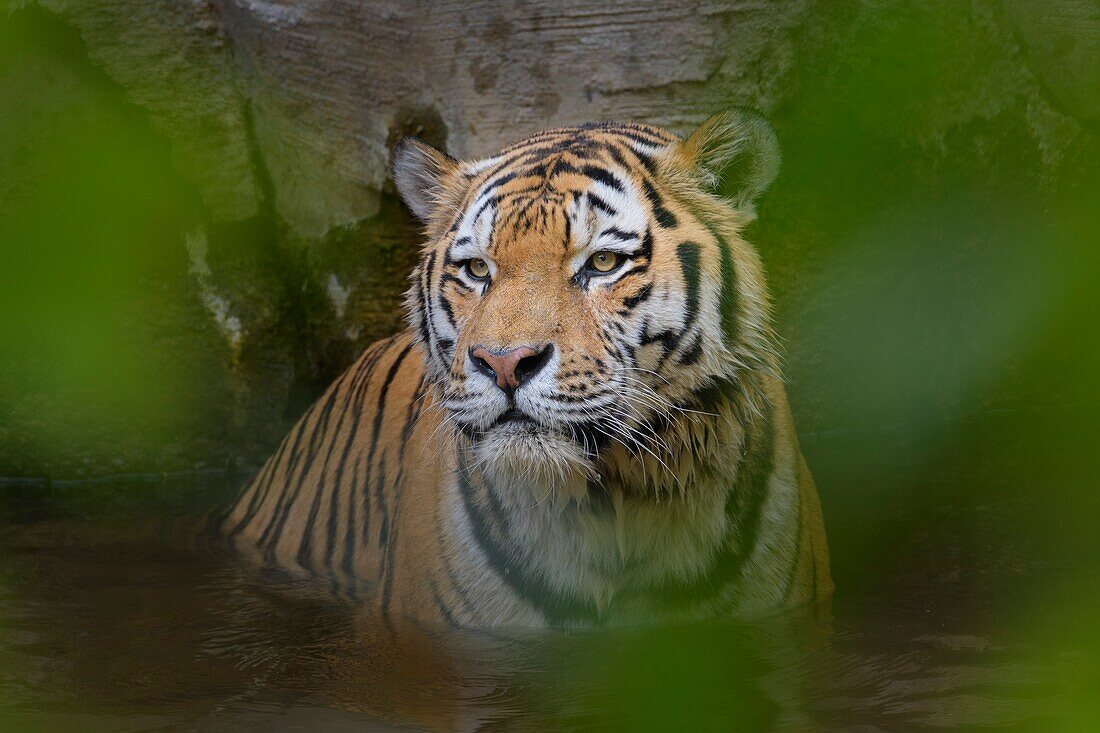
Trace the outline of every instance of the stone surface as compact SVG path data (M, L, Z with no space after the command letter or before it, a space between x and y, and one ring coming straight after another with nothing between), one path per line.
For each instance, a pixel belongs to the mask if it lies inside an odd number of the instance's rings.
M1095 122L1100 119L1100 5L1090 0L1055 0L1039 3L1022 0L1009 0L1004 7L1021 37L1031 67L1044 84L1055 105L1078 120Z
M151 121L171 140L173 166L199 186L205 204L215 218L233 220L256 215L258 189L250 162L244 105L232 60L232 50L214 4L203 0L111 0L99 2L86 0L44 0L41 6L56 14L79 32L85 44L89 61L104 71L123 88L128 99L148 111Z

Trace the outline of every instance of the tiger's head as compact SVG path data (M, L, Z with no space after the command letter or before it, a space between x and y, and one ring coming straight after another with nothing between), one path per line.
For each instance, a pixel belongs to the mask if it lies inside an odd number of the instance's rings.
M737 108L710 118L685 140L657 127L604 122L537 133L489 158L463 163L416 139L406 138L393 151L393 181L407 205L426 227L427 240L407 294L409 321L424 347L428 378L438 385L448 420L465 438L475 461L488 470L561 479L635 471L657 486L662 471L681 471L682 454L703 448L691 425L706 413L704 395L735 382L742 372L774 368L767 299L759 258L739 234L754 215L753 203L779 172L778 145L770 126L756 113Z

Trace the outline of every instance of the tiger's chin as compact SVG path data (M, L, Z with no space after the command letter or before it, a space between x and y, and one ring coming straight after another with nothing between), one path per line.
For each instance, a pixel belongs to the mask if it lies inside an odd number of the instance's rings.
M517 485L528 485L542 494L537 498L554 497L559 499L584 498L587 494L588 480L596 475L593 464L581 446L569 437L529 423L501 425L481 435L474 448L473 463L497 482L506 482Z

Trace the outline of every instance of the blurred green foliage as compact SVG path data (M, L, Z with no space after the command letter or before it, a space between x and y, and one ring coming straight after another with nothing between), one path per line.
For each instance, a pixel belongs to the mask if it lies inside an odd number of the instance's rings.
M191 334L165 334L157 328L159 320L177 318L189 301L187 283L178 276L187 269L179 233L200 214L192 193L171 170L167 147L138 112L125 103L120 90L90 68L64 63L80 39L17 15L0 26L0 268L0 447L10 472L14 456L64 450L75 441L118 444L120 457L131 451L127 444L146 450L177 439L180 428L204 416L204 400L194 399L210 378L181 356Z
M831 4L821 15L843 38L806 32L793 92L771 115L784 151L784 169L749 232L768 266L787 358L791 397L807 459L821 489L845 626L907 624L919 612L1004 640L1061 672L1060 704L1083 732L1100 724L1097 623L1100 399L1100 142L1095 120L1076 123L1030 106L1025 90L1038 81L1014 77L964 3L906 4L868 24L854 3ZM257 457L353 352L350 342L305 335L326 317L316 284L298 276L310 256L332 269L362 266L384 297L358 305L378 330L399 324L394 297L413 250L414 228L391 198L380 217L318 243L287 243L270 210L255 221L216 225L174 167L168 143L116 85L88 62L79 36L46 13L26 10L0 21L0 473L41 473L53 454L111 456L106 462L59 462L73 476L141 467L188 467L201 460L223 460L246 443ZM776 710L759 704L758 691L724 686L756 672L755 659L730 659L728 646L686 643L699 657L684 659L675 633L649 642L643 659L626 646L591 684L608 691L606 714L624 727L711 727L735 710L753 727L773 723ZM250 294L252 321L289 334L279 347L261 341L235 356L202 304L184 242L199 227L208 232L218 271L247 273L234 281ZM254 385L293 383L293 398L275 408L243 396L234 359L252 360ZM899 578L936 590L901 611L874 594ZM371 236L384 238L383 263L350 263ZM260 414L270 434L252 436L239 412ZM956 575L932 577L941 566Z

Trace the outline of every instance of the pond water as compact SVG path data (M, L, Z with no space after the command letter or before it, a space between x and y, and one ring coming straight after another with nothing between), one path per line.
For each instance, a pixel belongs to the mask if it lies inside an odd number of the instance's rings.
M201 513L231 497L241 478L199 477L167 481L5 486L0 552L0 730L148 731L428 730L905 730L959 728L1063 730L1080 717L1091 698L1095 657L1080 635L1049 628L1050 618L1075 618L1053 591L1073 587L1080 569L1043 528L1050 513L1050 499L1030 491L1005 492L998 482L1023 475L1017 468L984 472L965 460L935 475L925 474L922 501L886 500L851 488L829 492L850 447L842 437L806 436L807 453L819 462L839 590L831 606L754 624L726 621L649 630L523 633L445 633L374 621L315 582L245 569L218 545L200 540Z

